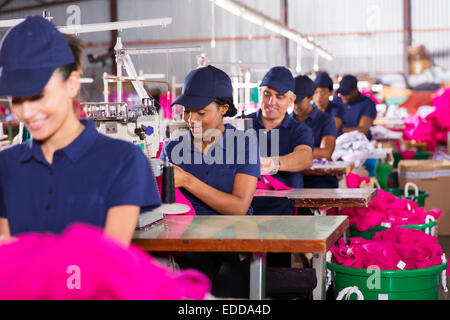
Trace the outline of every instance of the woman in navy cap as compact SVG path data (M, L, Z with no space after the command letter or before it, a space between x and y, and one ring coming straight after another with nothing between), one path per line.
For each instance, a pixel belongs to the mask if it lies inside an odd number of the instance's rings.
M0 235L8 236L28 232L47 232L60 233L71 223L82 222L104 228L105 232L126 245L130 242L136 226L139 212L159 206L161 202L148 161L141 149L128 142L112 139L97 132L94 122L90 120L78 120L73 104L80 88L77 58L82 47L75 45L70 47L65 36L59 32L53 24L40 16L31 16L8 31L2 40L0 51L0 96L9 96L14 115L23 123L32 135L32 139L0 152Z
M317 75L314 81L314 84L316 88L313 96L313 100L315 105L319 110L330 114L334 117L336 130L340 134L344 116L346 110L345 106L339 98L332 99L333 95L333 82L330 76L326 72L322 72Z
M238 113L233 103L231 80L225 72L209 65L190 72L185 79L182 94L171 105L178 104L184 106L184 120L188 124L190 132L166 143L163 148L160 157L162 161L169 160L174 166L175 184L192 204L197 215L244 215L254 213L251 204L260 174L259 152L256 135L247 134L222 121L224 117L232 117ZM249 289L248 282L249 256L243 262L237 253L187 253L176 260L182 269L194 268L206 274L212 280L212 293L217 296L248 297Z
M316 88L313 81L308 76L297 76L295 79L295 90L296 98L293 112L293 116L297 121L305 123L311 128L314 138L313 159L319 159L323 158L330 160L335 147L336 135L336 130L332 115L321 111L311 103ZM338 182L336 176L303 176L304 184L305 188L338 188Z
M164 161L168 159L174 166L175 184L193 205L197 215L223 214L238 215L252 214L251 202L256 188L257 181L260 176L260 167L256 136L247 134L222 121L224 117L231 117L237 114L237 110L233 104L231 80L226 73L210 65L191 71L184 81L183 94L174 101L172 105L178 104L184 106L184 120L188 124L190 132L165 144L159 158Z

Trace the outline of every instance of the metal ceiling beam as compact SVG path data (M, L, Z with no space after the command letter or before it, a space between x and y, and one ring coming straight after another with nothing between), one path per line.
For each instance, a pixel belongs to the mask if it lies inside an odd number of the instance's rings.
M310 50L314 50L322 57L328 60L332 60L332 54L322 47L312 39L297 31L284 25L278 21L248 6L237 0L208 0L215 3L215 4L228 11L251 22L261 26L269 30L298 43Z
M0 11L3 7L7 6L11 1L12 3L12 0L4 0L0 5Z

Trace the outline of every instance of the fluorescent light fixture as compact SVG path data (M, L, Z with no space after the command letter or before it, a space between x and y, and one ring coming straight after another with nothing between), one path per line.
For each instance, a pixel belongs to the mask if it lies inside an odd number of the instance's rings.
M332 60L332 55L313 41L312 37L307 37L296 31L267 16L252 8L247 6L240 2L235 0L210 0L210 1L233 14L258 25L262 26L267 29L284 37L301 44L304 47L309 50L316 49L320 56L321 56L327 60Z

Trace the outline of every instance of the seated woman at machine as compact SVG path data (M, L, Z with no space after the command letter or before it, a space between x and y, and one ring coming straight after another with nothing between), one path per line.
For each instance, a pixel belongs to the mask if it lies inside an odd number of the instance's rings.
M237 111L233 104L231 80L226 73L212 66L207 66L193 71L186 77L183 94L171 105L179 104L184 106L184 119L189 127L190 132L165 144L159 158L164 161L168 159L174 165L175 187L179 188L193 205L197 215L220 214L239 215L252 214L251 202L256 188L257 181L260 176L260 167L257 141L256 136L237 130L231 124L224 124L223 117L236 115Z
M168 142L164 146L159 158L164 161L169 160L174 166L174 183L192 204L197 215L241 215L252 214L251 204L260 173L259 153L256 135L246 134L229 124L224 124L223 117L236 115L237 111L233 104L231 80L226 73L212 66L207 66L195 70L188 74L184 82L183 93L172 105L177 104L184 106L184 120L190 128L189 133ZM206 253L187 253L176 260L182 269L193 268L205 273L212 281L212 292L215 296L248 297L249 287L249 256L243 257L237 253Z

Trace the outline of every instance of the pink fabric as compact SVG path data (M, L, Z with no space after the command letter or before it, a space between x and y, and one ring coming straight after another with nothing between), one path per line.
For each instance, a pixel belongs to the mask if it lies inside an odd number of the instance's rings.
M428 115L423 119L416 114L413 114L404 119L404 123L406 127L403 131L404 139L410 141L427 142L427 150L433 152L435 150L438 143L446 143L448 133L450 130L450 88L441 88L435 92L435 93L432 97L432 103L436 110Z
M404 269L418 269L430 267L441 264L443 252L435 237L428 235L421 231L417 230L398 227L392 227L384 231L377 232L372 240L366 240L362 238L350 238L348 246L342 238L339 239L337 245L332 246L330 250L334 258L334 262L340 265L357 268L365 268L376 265L382 270L399 270L398 264L401 260L406 264ZM450 274L449 266L447 266L447 275Z
M195 209L193 207L191 203L182 193L178 188L175 188L175 203L178 203L187 205L191 208L190 209L189 211L184 214L186 215L196 215ZM161 195L162 178L161 176L156 178L157 187L160 194ZM156 158L159 158L163 146L163 142L160 142L159 149L157 153Z
M172 102L172 97L170 92L167 92L167 94L161 94L159 100L160 105L162 110L163 110L163 114L165 119L172 119L172 109L170 106Z
M346 179L346 184L348 188L360 188L361 182L369 183L370 182L370 178L362 177L358 175L351 172L347 174Z
M367 88L363 88L360 90L361 94L362 94L370 98L377 104L379 104L379 101L374 95L370 89L366 87Z
M0 245L0 299L64 299L100 299L128 299L132 300L143 299L160 299L173 300L186 298L195 299L203 299L210 290L210 281L206 276L194 270L174 271L162 266L147 253L133 245L126 249L109 237L99 228L82 224L74 224L60 235L31 233L19 235L16 242Z
M426 216L429 215L433 216L437 221L444 211L434 208L427 211L422 207L418 207L417 203L411 200L397 198L390 193L379 189L377 191L377 197L369 203L368 207L341 208L341 214L349 216L350 225L355 225L359 231L366 231L376 226L380 226L384 223L388 223L392 226L397 225L404 225L421 224L425 223Z
M292 188L287 186L283 183L270 175L261 175L261 179L257 182L257 189L276 190L289 190L294 188Z

